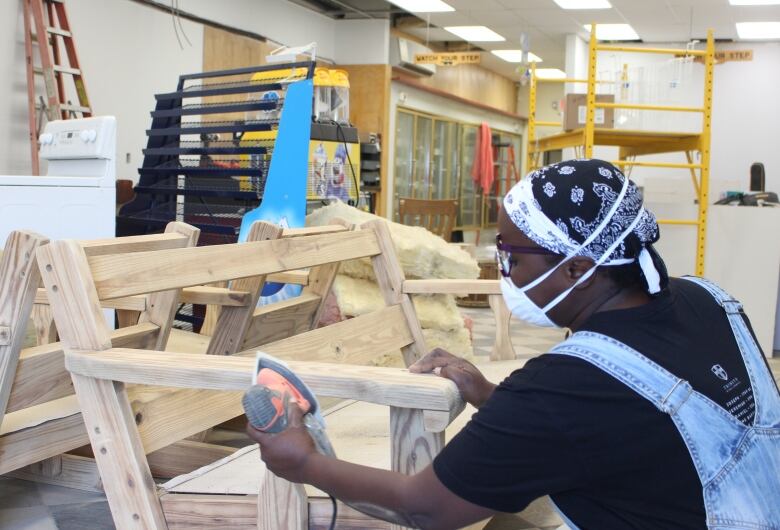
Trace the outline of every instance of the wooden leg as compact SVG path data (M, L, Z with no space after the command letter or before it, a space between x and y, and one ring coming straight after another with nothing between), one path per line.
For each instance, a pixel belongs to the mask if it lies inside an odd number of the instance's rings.
M444 432L434 433L425 431L423 410L390 407L391 464L392 470L409 475L415 474L429 465L444 446ZM404 527L393 525L393 530L399 530Z
M257 530L308 530L308 499L304 487L300 484L292 483L278 477L269 471L266 472L258 494L257 517Z
M495 342L490 357L490 361L505 360L514 360L516 356L511 340L509 329L511 315L501 295L489 295L488 299L490 306L494 313L496 328Z
M115 524L118 530L133 529L168 530L160 502L136 427L134 418L123 384L72 374L75 387L87 429Z

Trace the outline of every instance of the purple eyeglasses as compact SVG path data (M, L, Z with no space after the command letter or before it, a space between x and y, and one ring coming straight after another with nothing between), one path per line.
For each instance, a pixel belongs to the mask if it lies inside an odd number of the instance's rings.
M504 277L510 277L511 269L515 262L511 258L511 254L526 254L549 255L559 255L556 253L540 247L515 246L502 243L500 233L496 237L496 257L500 273Z

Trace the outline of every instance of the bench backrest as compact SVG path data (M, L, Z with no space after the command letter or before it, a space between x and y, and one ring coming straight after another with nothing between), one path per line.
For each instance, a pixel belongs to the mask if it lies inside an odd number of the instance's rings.
M99 317L101 301L151 292L159 292L222 281L232 281L232 288L245 291L247 281L261 286L268 274L323 266L358 258L371 258L386 307L372 313L265 345L263 349L274 355L291 355L298 359L337 359L349 362L353 358L401 350L406 364L410 364L426 353L422 332L409 296L403 293L404 278L385 221L373 221L363 225L360 230L330 233L297 238L281 238L282 228L262 222L255 228L263 233L259 241L227 245L142 252L124 256L109 255L89 256L76 241L56 241L38 250L38 258L42 265L42 275L51 299L53 312L66 350L102 351L112 347L110 332ZM247 319L237 319L236 326L217 326L224 339L214 336L235 351L239 348L229 342L243 336Z
M22 350L30 316L40 283L40 273L35 252L50 241L44 236L29 231L13 231L7 240L0 265L0 423L4 414L73 394L72 384L64 367L62 346L56 342ZM169 224L163 234L85 241L80 243L87 256L124 255L134 252L168 250L195 245L200 230L184 223L175 222ZM166 340L176 306L175 293L157 293L149 302L147 310L142 315L145 324L116 332L115 342L139 346L145 339L151 347Z

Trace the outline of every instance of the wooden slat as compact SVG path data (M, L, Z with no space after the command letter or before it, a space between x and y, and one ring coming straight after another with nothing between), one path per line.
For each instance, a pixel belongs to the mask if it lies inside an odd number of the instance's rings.
M480 294L501 294L500 284L499 280L475 280L453 279L424 279L422 280L405 280L403 283L403 292L409 294L452 294L457 295Z
M9 235L0 263L0 425L5 413L15 376L21 348L26 334L28 320L32 310L36 290L40 282L39 270L35 265L35 251L49 241L45 237L32 232L15 231Z
M181 234L175 233L166 233L164 234L156 234L103 239L87 240L79 241L79 243L84 249L87 255L93 257L112 254L117 254L146 251L151 251L182 248L187 246L187 238Z
M189 494L162 494L161 502L169 530L257 530L257 495L211 495Z
M280 302L260 307L255 310L241 349L244 350L290 337L310 330L311 326L312 316L320 305L320 296L304 292L300 296Z
M183 289L180 298L180 303L185 303L205 305L212 304L222 306L233 306L242 307L248 305L251 299L250 293L246 291L240 291L210 286L196 286Z
M61 343L51 343L22 350L16 372L16 376L8 403L7 411L11 412L73 394L73 388L70 375L65 367L63 350ZM155 334L158 328L154 324L147 323L115 330L111 335L112 344L118 347L136 348L145 342L147 336Z
M332 233L336 233L348 231L348 228L342 225L336 224L306 227L292 228L284 228L282 236L284 238L290 238L303 236L318 235Z
M359 231L280 240L160 251L156 253L143 252L119 256L101 256L88 258L100 299L109 299L175 288L185 287L315 266L338 261L373 256L380 252L374 234L370 231Z
M402 352L405 364L409 366L428 353L420 324L413 304L408 294L403 293L404 274L397 256L386 221L382 220L375 220L363 224L361 232L366 231L374 232L381 252L372 258L372 262L380 290L387 305L398 304L401 308L406 321L407 328L413 340L410 344L402 348Z
M209 356L117 348L100 352L73 351L66 354L66 365L72 373L103 379L110 379L138 384L234 391L245 391L250 384L254 369L255 358L246 356ZM429 374L411 374L404 369L358 366L288 360L289 367L317 394L326 397L337 397L393 406L435 410L449 410L458 406L461 400L454 382Z
M142 323L149 322L158 326L159 330L156 337L144 346L156 350L164 350L167 343L171 328L178 306L180 289L175 289L153 292L149 296L147 310L141 313L137 322ZM199 229L187 224L179 222L171 222L166 226L165 233L173 233L186 237L185 246L194 247L197 243L200 233Z
M277 357L299 361L324 361L363 365L369 364L380 355L395 352L411 343L412 339L407 326L400 306L389 306L376 311L272 343L262 345L260 349Z
M219 445L188 440L182 440L146 455L152 474L155 478L172 478L179 475L186 474L233 454L237 449L233 447Z
M268 275L266 281L271 282L282 283L307 286L309 282L309 271L287 271Z
M136 311L145 311L147 308L147 297L143 295L134 296L105 301L101 303L102 307L109 309ZM49 305L49 300L45 288L38 288L35 299L35 304L42 304Z
M9 476L33 482L48 484L75 489L83 491L98 492L103 493L102 483L94 459L70 454L65 454L57 457L62 462L60 472L53 476L48 476L35 470L38 464L33 464L10 473Z
M224 307L220 312L217 323L207 350L207 354L218 355L231 355L241 350L243 339L251 323L254 309L257 305L266 278L265 274L235 279L231 284L234 289L248 292L250 297L247 307ZM282 234L282 228L271 223L263 222L256 222L251 226L247 241L252 242L266 242L271 243L275 240L279 240Z
M212 390L184 389L153 387L131 386L128 391L139 435L145 452L157 451L178 441L203 431L242 414L241 392L216 392ZM189 359L203 356L189 355Z
M59 419L45 422L36 426L8 433L0 437L0 474L4 474L75 448L90 443L80 413Z

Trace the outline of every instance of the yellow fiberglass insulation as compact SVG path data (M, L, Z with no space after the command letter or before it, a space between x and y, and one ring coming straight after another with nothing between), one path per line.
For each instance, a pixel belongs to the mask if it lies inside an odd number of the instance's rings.
M330 224L336 218L358 225L377 219L387 222L397 255L406 278L428 279L432 278L473 279L479 277L479 267L476 261L464 250L443 240L422 227L412 227L388 221L380 217L364 212L340 202L336 202L311 213L306 219L306 226L320 226ZM423 335L428 349L440 347L463 357L473 357L473 350L469 333L452 295L415 295L413 300L418 318L423 329ZM385 303L378 288L370 259L361 259L341 264L333 289L341 318L358 316L384 307ZM386 364L391 359L381 359L377 357L377 363Z
M383 218L364 212L341 202L336 202L328 206L316 210L306 217L306 226L320 226L330 224L333 219L342 219L358 226L366 222L379 219L387 222L396 251L406 278L431 278L476 279L479 275L479 265L467 252L456 246L448 243L438 236L421 227L408 226L393 222L389 222ZM370 259L362 259L343 263L340 269L341 273L354 278L375 279Z

